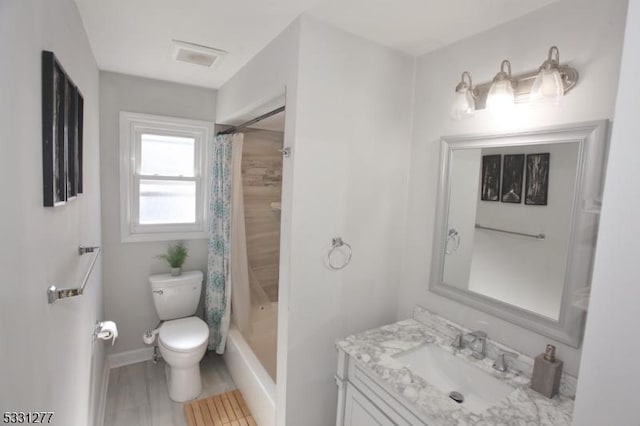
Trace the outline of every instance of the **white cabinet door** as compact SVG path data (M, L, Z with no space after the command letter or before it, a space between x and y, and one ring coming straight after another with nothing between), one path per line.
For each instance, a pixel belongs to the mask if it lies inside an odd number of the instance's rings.
M350 383L346 382L346 394L345 411L344 426L373 426L377 425L388 426L396 425L376 406Z

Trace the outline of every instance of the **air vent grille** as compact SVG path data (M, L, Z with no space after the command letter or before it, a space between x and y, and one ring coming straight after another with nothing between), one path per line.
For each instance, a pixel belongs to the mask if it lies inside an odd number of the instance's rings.
M174 53L174 59L177 61L185 62L206 67L211 67L217 62L219 58L227 54L228 52L218 49L178 40L172 40L175 46Z

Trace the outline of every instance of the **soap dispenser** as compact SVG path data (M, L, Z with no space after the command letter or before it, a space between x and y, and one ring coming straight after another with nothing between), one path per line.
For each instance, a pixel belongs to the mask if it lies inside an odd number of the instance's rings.
M562 371L563 362L555 358L555 351L556 349L554 345L548 344L544 353L535 357L533 370L530 387L535 391L549 398L553 398L558 393Z

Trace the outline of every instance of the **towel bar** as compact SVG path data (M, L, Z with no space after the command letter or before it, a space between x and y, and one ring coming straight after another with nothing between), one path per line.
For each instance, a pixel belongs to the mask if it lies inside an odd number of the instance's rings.
M498 232L515 235L524 237L533 238L539 240L544 240L546 239L546 235L542 233L538 234L530 234L512 231L489 227L482 226L476 223L475 228L480 229Z
M51 285L47 290L47 295L48 303L51 304L60 299L82 295L96 261L101 251L101 248L97 246L91 247L80 246L78 249L79 256L89 253L93 253L94 255L84 276L80 286L76 288L62 289L58 289L55 285Z

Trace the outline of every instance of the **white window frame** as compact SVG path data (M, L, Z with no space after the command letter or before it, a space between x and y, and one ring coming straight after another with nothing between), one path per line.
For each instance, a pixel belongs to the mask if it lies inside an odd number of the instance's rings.
M214 124L209 122L121 111L120 118L120 220L121 242L136 242L199 239L207 238L208 222L208 152L209 142L214 136ZM183 180L196 181L196 224L139 224L139 183L141 179L163 180L161 176L144 176L140 174L141 135L144 133L191 138L195 139L194 154L195 158L194 171L194 178L187 178ZM179 176L170 180L182 180Z

